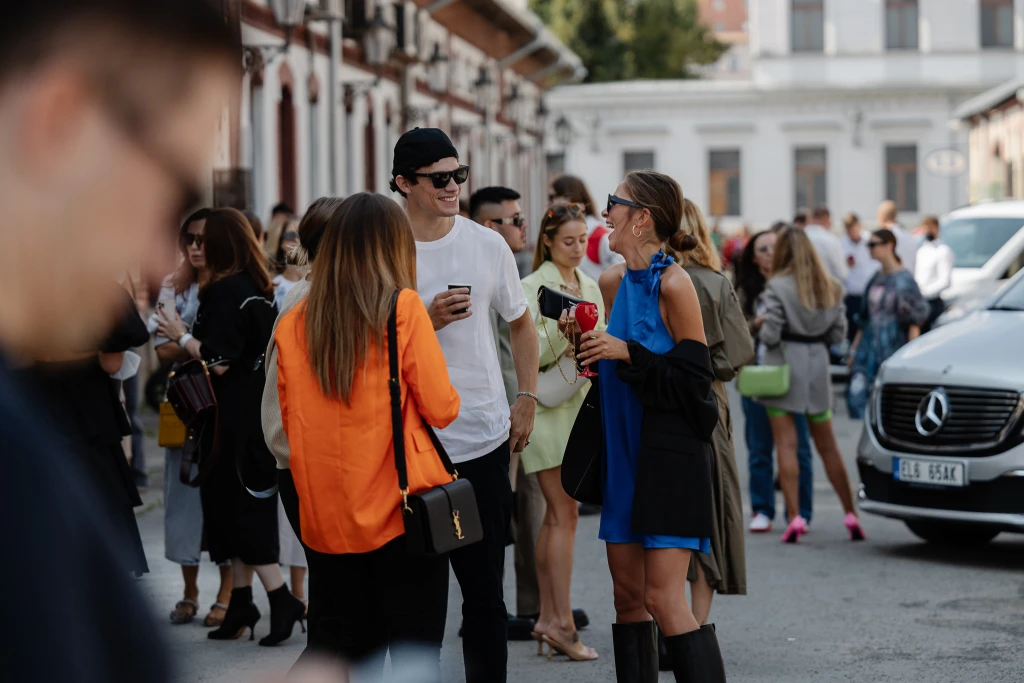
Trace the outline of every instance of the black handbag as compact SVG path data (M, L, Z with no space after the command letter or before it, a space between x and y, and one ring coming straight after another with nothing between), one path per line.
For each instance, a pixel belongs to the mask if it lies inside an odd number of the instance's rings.
M186 428L186 438L179 470L179 481L191 487L199 487L211 472L218 450L218 405L207 365L203 360L194 359L184 363L167 377L167 399ZM214 433L213 446L210 453L200 453L205 431L212 427ZM199 469L195 478L191 477L192 465L199 461Z
M407 549L410 554L432 556L447 553L479 541L484 537L473 485L468 480L458 479L458 473L432 428L424 420L423 424L446 470L453 478L452 482L417 493L410 493L407 474L399 373L396 310L399 291L393 295L388 324L388 348L390 371L389 387L391 402L394 451L400 489L403 497L403 514Z
M572 306L585 302L583 300L569 295L557 290L552 289L542 285L538 291L538 302L540 314L547 319L558 320L561 316L562 312L571 310Z
M564 454L561 470L561 482L564 490L572 498L580 502L601 505L603 501L604 462L603 457L604 443L598 378L594 378L590 389L581 407L573 426Z

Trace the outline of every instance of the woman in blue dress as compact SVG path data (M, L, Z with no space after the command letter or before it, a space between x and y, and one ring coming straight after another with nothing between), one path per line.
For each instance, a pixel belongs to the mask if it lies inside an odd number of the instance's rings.
M708 553L712 526L712 483L713 461L710 439L719 415L711 384L714 378L696 291L687 274L663 252L666 242L678 253L694 248L695 239L681 230L684 195L672 178L652 171L630 172L609 199L604 215L611 230L610 247L627 261L606 271L599 282L610 316L608 330L584 333L579 357L586 364L597 364L604 442L603 504L599 536L605 542L614 585L616 620L613 630L617 680L644 683L658 681L655 621L666 637L677 681L725 682L725 674L713 626L699 627L686 600L685 585L691 552Z

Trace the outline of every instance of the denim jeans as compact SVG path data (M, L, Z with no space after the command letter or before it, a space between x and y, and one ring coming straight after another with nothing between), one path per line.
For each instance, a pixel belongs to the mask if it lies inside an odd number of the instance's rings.
M748 452L750 502L754 513L762 513L773 520L775 516L774 464L773 460L774 442L769 419L764 406L749 398L743 396L742 403L745 420L745 436ZM807 522L811 520L813 509L813 472L809 433L806 417L802 415L794 415L799 445L797 455L799 470L799 506L801 515Z

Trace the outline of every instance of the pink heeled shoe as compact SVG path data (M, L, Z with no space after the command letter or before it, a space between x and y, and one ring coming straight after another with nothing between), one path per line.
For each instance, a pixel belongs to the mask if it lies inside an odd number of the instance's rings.
M781 538L781 542L786 543L797 543L801 535L807 532L807 526L805 521L802 517L798 515L791 520Z
M852 512L845 515L844 524L848 531L849 532L851 541L862 541L866 540L866 536L861 526L858 517Z

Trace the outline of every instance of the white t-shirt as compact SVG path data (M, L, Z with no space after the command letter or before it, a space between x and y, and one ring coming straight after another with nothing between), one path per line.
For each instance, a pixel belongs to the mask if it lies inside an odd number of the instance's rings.
M839 238L825 227L815 224L808 224L805 229L805 233L816 250L821 261L830 275L845 285L848 269Z
M939 240L922 242L916 253L915 277L922 295L926 299L935 299L951 286L955 257L949 246Z
M848 235L844 235L841 239L844 255L848 259L853 258L853 265L849 269L845 284L847 294L858 296L863 295L870 280L880 267L880 263L872 258L868 244L871 234L863 231L859 242L854 242Z
M512 252L499 234L463 217L456 217L452 230L440 240L417 243L418 292L428 309L435 296L453 284L471 285L473 314L467 319L455 322L438 331L437 336L444 353L451 382L459 394L461 403L459 417L447 428L437 432L453 463L465 462L492 452L508 438L510 432L509 409L488 310L493 309L507 322L518 320L527 310L528 306Z

